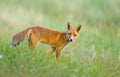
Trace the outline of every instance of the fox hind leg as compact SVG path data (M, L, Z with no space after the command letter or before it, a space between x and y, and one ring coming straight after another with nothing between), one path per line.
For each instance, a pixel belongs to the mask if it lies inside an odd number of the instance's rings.
M48 57L52 54L53 54L54 51L55 53L56 47L51 47L50 51L47 53L47 57Z
M32 50L35 48L37 41L38 43L38 39L33 33L31 34L30 35L28 40L29 42L29 49Z

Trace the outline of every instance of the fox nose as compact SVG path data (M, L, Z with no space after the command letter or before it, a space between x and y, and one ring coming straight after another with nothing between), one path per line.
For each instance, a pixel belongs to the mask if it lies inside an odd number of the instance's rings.
M72 40L74 39L70 39L70 42L74 41Z

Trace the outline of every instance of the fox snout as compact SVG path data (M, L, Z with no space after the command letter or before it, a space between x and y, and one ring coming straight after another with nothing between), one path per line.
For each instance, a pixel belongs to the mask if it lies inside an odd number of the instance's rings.
M70 38L68 39L70 42L74 41L74 38Z
M75 40L73 39L72 37L70 40L71 42Z

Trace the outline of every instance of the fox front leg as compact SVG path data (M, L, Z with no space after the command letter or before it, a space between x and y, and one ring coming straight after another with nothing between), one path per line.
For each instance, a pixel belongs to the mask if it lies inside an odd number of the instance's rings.
M64 48L62 47L58 48L56 50L56 60L59 60L61 55L61 50Z

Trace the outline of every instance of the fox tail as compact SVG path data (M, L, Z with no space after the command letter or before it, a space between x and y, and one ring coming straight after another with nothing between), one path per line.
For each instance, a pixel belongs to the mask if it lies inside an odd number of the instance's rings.
M13 38L12 42L10 43L10 47L12 47L16 46L20 44L20 42L22 42L27 39L29 39L29 37L31 33L32 30L30 29L28 29L26 30L16 34Z

